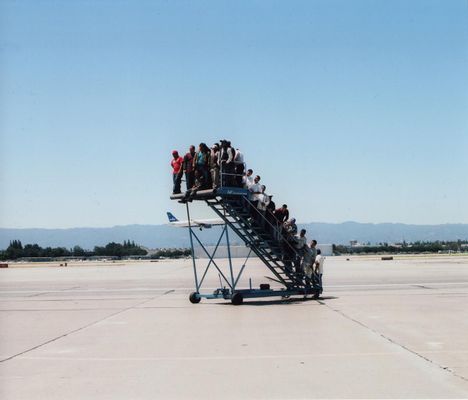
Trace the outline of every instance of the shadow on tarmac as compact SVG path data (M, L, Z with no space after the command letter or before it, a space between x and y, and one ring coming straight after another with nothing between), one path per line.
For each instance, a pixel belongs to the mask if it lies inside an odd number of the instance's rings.
M338 299L340 297L330 296L322 296L317 299L309 298L303 299L305 298L292 298L273 300L257 300L249 301L249 299L245 300L242 304L242 306L264 306L281 305L285 305L298 304L308 302L316 302L320 305L325 305L320 302L322 301ZM225 302L223 303L216 303L217 305L232 306L231 302Z

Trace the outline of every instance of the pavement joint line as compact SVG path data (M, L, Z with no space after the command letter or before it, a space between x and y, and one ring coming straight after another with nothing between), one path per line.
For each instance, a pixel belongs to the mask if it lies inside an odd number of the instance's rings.
M178 291L193 290L193 287L181 287L177 288L125 288L116 289L100 288L82 289L78 290L74 289L45 290L41 291L35 290L2 290L3 294L38 293L63 293L65 290L67 293L106 292L127 292L150 291L165 291L169 290ZM433 286L456 285L468 285L468 281L463 281L461 282L423 282L401 283L366 284L333 285L326 286L328 289L345 288L349 288L356 287L360 288L365 287L414 287ZM217 287L207 287L206 290L213 290Z
M50 291L46 291L42 292L26 292L29 293L33 293L33 294L26 296L29 297L36 297L41 296L45 294L54 293L52 290L52 292Z
M122 297L124 298L118 297L115 298L111 297L106 298L77 298L69 299L65 298L51 299L42 299L38 300L32 299L18 299L14 298L6 299L0 299L0 302L13 302L17 303L22 302L38 302L36 301L45 302L65 302L88 301L112 301L131 300L135 300L144 299L141 297ZM148 298L147 296L143 298Z
M45 308L43 309L0 309L0 312L52 312L50 311L57 312L79 311L107 311L116 310L120 308L65 308L62 309L58 308Z
M425 286L427 285L416 284L412 286L414 286L415 287L425 289L436 289L436 288Z
M125 312L134 308L140 305L153 300L157 298L161 297L174 291L175 290L169 290L161 294L159 294L151 298L138 303L120 310L116 312L99 319L86 325L61 335L28 349L16 354L0 360L0 364L1 363L8 361L32 351L63 338L83 330L112 317Z
M174 291L180 291L193 290L193 287L188 287L186 288L122 288L118 289L98 288L87 289L75 290L67 290L67 293L84 293L107 292L144 292L148 291L157 292L165 292L169 290ZM11 294L34 293L63 293L65 290L45 290L41 291L33 290L11 290L11 291L2 289L2 294ZM213 290L217 288L213 287L211 288L207 288L207 290Z
M296 354L290 355L265 355L221 356L194 356L172 357L72 357L22 356L17 357L18 360L68 361L189 361L212 360L226 360L267 359L291 359L314 358L352 357L394 356L395 352L368 352L358 353L348 353ZM468 351L447 351L441 350L439 351L423 351L424 353L435 354L468 353Z
M386 356L395 356L395 353L391 352L369 352L367 353L334 353L312 354L301 354L265 355L251 355L201 356L159 357L76 357L47 357L21 356L17 358L20 360L30 360L71 361L199 361L204 360L208 361L215 360L244 360L267 359L293 359L316 358L353 357L363 357Z
M468 382L468 378L464 376L459 374L450 367L446 367L425 356L420 352L413 350L406 346L402 344L397 342L389 337L378 331L368 326L362 322L346 314L342 311L334 308L327 304L319 300L317 301L324 305L334 312L351 321L357 324L379 336L394 345L399 347L404 350L426 361L443 370L448 372L454 376L464 381ZM433 354L429 351L424 351L424 353Z
M126 300L146 298L135 293L135 297L129 298L114 297L98 298L89 298L67 299L66 297L52 298L53 299L47 298L33 299L11 296L5 293L0 294L0 302L34 302L38 301L42 302L81 301L109 301ZM384 289L386 288L372 289L362 289L358 291L354 290L338 289L333 290L333 288L327 285L327 293L332 295L346 293L352 296L362 296L377 295L387 296L389 292ZM450 288L424 288L427 290L422 290L418 292L405 292L405 296L431 296L435 295L428 290L435 290L439 291L438 296L452 296L456 295L465 297L468 296L468 292L444 293L440 290L450 290ZM183 290L174 290L174 293L178 295L183 295L187 294L187 291ZM413 287L407 287L408 290L418 290L423 288L411 286ZM388 288L389 291L398 290L398 288ZM384 290L386 292L377 293ZM91 293L95 294L96 290ZM403 291L405 288L401 288ZM208 292L211 289L207 289Z

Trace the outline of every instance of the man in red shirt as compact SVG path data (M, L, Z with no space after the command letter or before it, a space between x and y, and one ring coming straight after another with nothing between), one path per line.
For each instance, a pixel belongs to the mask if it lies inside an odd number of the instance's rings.
M282 224L288 220L289 218L289 211L286 204L283 204L281 208L279 208L274 211L274 215L280 224Z
M171 166L173 169L173 194L177 194L181 193L181 187L180 189L183 170L182 165L183 167L183 158L179 156L179 152L175 150L172 152L173 158L171 162Z

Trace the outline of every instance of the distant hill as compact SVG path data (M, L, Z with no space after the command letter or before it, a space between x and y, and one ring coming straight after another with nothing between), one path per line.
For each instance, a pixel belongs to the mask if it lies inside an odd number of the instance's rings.
M5 249L8 245L10 240L17 239L21 240L23 244L36 243L43 247L50 246L54 247L61 246L69 248L78 245L86 249L91 249L97 245L104 245L111 241L120 242L127 240L132 240L139 244L149 248L166 247L189 247L189 241L188 230L181 228L176 228L166 225L127 225L107 228L38 229L16 229L0 228L0 249ZM315 238L320 243L348 244L350 240L355 240L365 243L369 242L373 243L386 242L391 243L405 240L409 242L420 240L424 241L447 240L468 240L468 224L418 225L413 225L394 223L369 224L353 222L345 222L340 224L324 223L315 223L299 224L299 228L305 228L309 239ZM214 244L220 232L219 226L211 229L203 230L200 234L205 244ZM233 243L240 243L239 239L232 233L230 236Z
M382 223L376 224L352 222L338 223L340 224L320 223L311 223L302 225L308 232L307 234L308 238L316 238L319 243L349 244L349 240L356 240L362 243L370 242L372 244L382 242L392 243L404 241L408 242L421 241L432 241L468 240L468 224L417 225L413 225L398 223Z
M86 249L93 249L94 246L101 246L113 241L120 243L126 240L131 240L140 245L151 248L166 247L189 247L189 238L188 231L183 228L177 228L166 225L127 225L125 226L116 226L108 228L81 228L59 229L43 229L39 228L31 229L10 229L0 228L0 249L6 248L9 244L10 240L19 239L23 244L30 243L36 243L43 247L49 246L54 247L64 247L68 248L78 245ZM214 228L201 231L200 236L210 244L216 240L216 237L220 232L219 226Z

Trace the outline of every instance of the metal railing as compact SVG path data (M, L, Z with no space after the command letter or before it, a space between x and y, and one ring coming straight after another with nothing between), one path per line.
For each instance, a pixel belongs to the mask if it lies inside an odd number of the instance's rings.
M232 186L237 187L242 187L242 178L244 177L246 169L246 164L242 162L243 168L243 173L235 173L236 166L241 164L237 164L234 162L232 162L232 166L235 172L226 172L227 163L222 161L220 166L218 166L219 170L219 183L218 187L228 187ZM240 185L235 181L240 177ZM227 184L227 182L232 183L232 182L236 183L235 185Z

